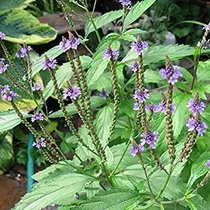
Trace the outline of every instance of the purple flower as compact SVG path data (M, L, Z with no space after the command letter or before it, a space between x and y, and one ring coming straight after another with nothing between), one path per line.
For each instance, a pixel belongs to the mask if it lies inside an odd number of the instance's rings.
M198 113L202 113L204 110L206 106L205 103L197 99L191 99L188 103L188 105L187 106L194 116Z
M145 102L148 97L149 99L149 90L147 89L143 89L145 90L141 91L138 89L135 90L134 98L137 102L141 103Z
M60 44L59 44L62 50L65 52L71 49L74 50L75 50L79 47L78 46L81 42L82 41L78 38L73 37L75 36L69 36L69 39L66 39L60 42Z
M145 133L144 133L141 135L142 139L140 140L143 145L147 144L151 149L155 149L156 143L159 137L157 132L153 132L149 131Z
M140 108L139 103L134 103L133 110L138 111Z
M206 166L210 168L210 161L209 159L206 163Z
M99 93L99 96L102 98L107 99L108 95L109 97L109 92L107 90L103 90L103 91Z
M44 119L44 118L42 114L43 113L36 113L32 115L31 120L32 122L39 121L43 121Z
M0 32L0 40L4 40L6 35L2 32Z
M136 61L132 63L129 68L130 68L131 71L136 72L139 68L139 66L138 61L137 63Z
M166 114L167 104L166 105L166 100L162 100L158 106L157 104L157 112L161 112L165 114ZM171 110L173 114L176 110L176 108L175 104L172 104Z
M70 99L75 100L80 96L81 92L79 88L80 87L75 86L71 88L66 88L63 92L63 96L65 100L67 97L70 97Z
M163 79L168 79L168 83L172 84L173 85L177 82L180 77L182 77L182 73L180 71L180 67L178 66L170 66L172 67L168 67L164 69L160 69L160 73Z
M16 56L16 57L23 58L27 56L28 52L32 50L33 49L29 46L24 45L21 49L20 47L20 50L17 51Z
M144 146L141 144L137 145L135 145L131 146L130 153L133 157L137 155L139 153L140 153L145 150Z
M33 146L39 149L40 148L45 148L46 146L46 142L45 138L41 137L40 140L36 140L33 144Z
M206 31L210 31L210 23L207 24L206 23L202 29Z
M51 70L55 69L56 67L57 62L56 59L51 58L47 58L46 56L46 58L42 64L43 66L42 65L43 70L46 70L48 68Z
M122 6L131 6L131 4L132 4L130 0L119 0L119 4L120 2Z
M206 131L206 130L208 127L208 126L204 121L203 123L200 119L192 118L194 117L190 118L189 119L186 125L188 127L188 131L195 131L193 130L197 131L197 133L201 136L203 136Z
M145 107L147 111L148 111L155 112L153 113L159 112L159 105L153 104L147 104Z
M1 58L0 59L0 74L1 74L6 71L9 66L8 64L5 64L5 59Z
M117 60L117 59L119 55L119 53L117 49L107 48L104 52L103 57L113 61L116 60Z
M131 48L134 49L140 56L142 54L144 49L146 49L148 47L148 43L145 41L137 41L139 40L132 42L131 44Z
M5 85L1 87L0 91L2 96L2 100L11 101L14 99L15 96L16 98L17 94L15 92L11 91L10 87L7 85Z
M38 83L34 84L31 88L31 89L33 92L38 91L42 89L42 85Z

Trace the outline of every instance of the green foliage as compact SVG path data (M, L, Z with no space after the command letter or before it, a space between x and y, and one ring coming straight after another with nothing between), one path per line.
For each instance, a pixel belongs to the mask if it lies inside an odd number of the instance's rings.
M1 0L0 5L0 11L5 10L9 10L17 8L24 8L28 6L28 4L36 0L10 0L2 2L4 0Z
M10 168L13 163L14 159L13 152L14 154L13 149L12 134L8 132L5 132L0 134L0 175L3 172L5 172Z

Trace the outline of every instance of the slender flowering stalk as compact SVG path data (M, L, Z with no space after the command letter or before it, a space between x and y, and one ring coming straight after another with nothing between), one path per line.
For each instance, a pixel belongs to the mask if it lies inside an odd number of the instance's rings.
M113 95L114 93L114 109L113 114L112 123L110 127L109 137L108 139L108 143L111 139L112 135L113 135L117 120L117 116L119 109L119 90L117 78L115 66L115 62L113 61L116 61L119 55L119 53L117 49L113 49L109 47L104 51L104 58L110 60L110 67L112 75Z

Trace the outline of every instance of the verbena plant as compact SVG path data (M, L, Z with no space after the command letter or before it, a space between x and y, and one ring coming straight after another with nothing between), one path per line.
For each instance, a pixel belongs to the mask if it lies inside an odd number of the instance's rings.
M207 150L197 158L193 164L189 157L202 136L206 135L208 127L206 120L209 114L205 110L206 104L202 101L209 90L208 79L209 73L205 68L208 62L199 62L200 57L208 43L207 37L210 30L210 24L204 26L205 33L200 43L194 49L188 46L153 46L149 47L147 42L141 40L140 36L133 36L143 32L138 29L125 30L129 25L139 18L142 13L153 4L156 0L146 0L138 3L132 7L130 0L120 0L124 10L111 12L94 19L88 10L86 1L78 0L76 4L87 12L90 20L85 27L86 37L76 37L69 33L69 39L63 39L59 46L59 54L64 51L69 61L58 69L57 60L53 57L49 57L48 53L41 57L42 63L42 69L49 72L51 80L46 87L34 81L34 75L39 72L40 59L32 66L30 59L31 47L25 45L18 50L16 56L27 64L23 75L19 70L4 43L5 34L0 34L0 44L5 54L5 60L1 59L0 72L13 86L1 85L2 100L8 101L12 106L17 116L35 137L34 147L40 150L49 162L54 164L33 176L37 182L29 193L24 196L14 209L19 210L38 210L50 205L57 205L59 209L95 209L100 210L111 209L115 210L136 209L209 209L209 200L198 191L207 184L210 177L209 167L210 167L209 155ZM77 144L76 149L69 147L74 156L72 160L68 160L46 127L52 117L64 117L68 127L73 135L70 139ZM122 25L119 29L119 34L113 33L101 39L98 29L104 25L122 16ZM192 54L194 58L194 69L193 74L182 68L172 63L172 61ZM33 115L26 115L20 108L20 102L27 104L20 93L27 96L36 103L37 108L33 110ZM55 113L47 113L46 100L54 91L61 109ZM86 44L86 38L94 30L100 44L93 54ZM121 40L131 41L131 49L124 58L120 57L119 49L121 44ZM165 67L160 69L160 74L144 67L165 60ZM83 123L79 129L75 127L70 116L77 112ZM90 52L91 57L78 55L78 47L81 43ZM73 26L69 12L69 7L63 1L59 0L68 21ZM128 65L133 75L130 79L126 80L123 73ZM93 90L101 90L100 96L92 96ZM71 102L69 106L64 105L66 100ZM158 88L153 85L148 83L158 83ZM14 92L14 88L20 92ZM31 116L30 121L26 118ZM58 130L58 135L62 137Z

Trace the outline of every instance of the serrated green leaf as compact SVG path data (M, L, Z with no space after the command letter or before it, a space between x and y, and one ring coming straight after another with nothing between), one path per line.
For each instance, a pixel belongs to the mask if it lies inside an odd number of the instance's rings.
M208 81L210 77L210 69L209 71L210 67L210 62L209 60L204 62L199 62L197 72L197 78L198 82L201 81Z
M90 210L88 209L95 210L125 210L130 206L134 204L140 197L140 196L137 191L127 190L117 189L113 189L104 192L100 194L95 197L94 198L82 203L74 208L70 208L73 210Z
M22 198L20 202L18 202L14 208L14 210L39 210L53 204L70 204L76 201L74 195L82 190L83 190L86 183L93 181L93 178L90 177L85 175L73 173L69 173L67 174L58 176L56 179L49 180L49 182L41 183L36 184L32 190L32 191L28 193L23 197Z
M114 105L110 104L101 109L97 114L96 119L96 130L100 139L102 139L103 145L106 145L110 134L110 126L112 125L113 107L113 106Z
M196 180L200 177L204 175L206 172L207 174L208 168L205 164L209 158L209 151L207 151L202 154L201 155L198 159L196 159L191 168L191 172L190 177L188 181L188 187L191 187Z
M8 1L1 0L0 3L0 11L5 10L9 10L17 8L21 8L23 9L28 6L28 4L36 0L6 0Z
M11 10L7 10L3 12L0 13L0 19L1 23L0 27L0 31L6 34L6 36L5 40L16 43L27 44L40 44L47 43L55 39L57 35L57 33L53 28L46 24L41 24L38 19L33 16L28 12L24 10L19 9L18 9Z
M107 102L107 100L102 98L98 96L92 96L90 100L91 102L91 108L94 109L95 109L101 106ZM68 114L72 115L77 113L77 110L74 104L72 103L66 106L67 112ZM61 110L57 111L49 115L50 118L59 118L64 117L64 116Z
M94 22L97 29L101 28L102 26L106 25L119 18L123 15L123 10L120 10L116 11L111 11L100 16L93 19ZM88 22L87 23L85 27L85 37L86 37L92 32L95 30L93 25L90 21Z
M93 56L93 59L90 65L92 65L91 66L87 73L87 82L88 86L92 86L97 79L103 74L105 69L107 68L109 61L108 59L103 58L103 54L105 49L109 46L112 48L116 48L119 49L120 45L119 39L118 41L116 38L116 36L112 36L112 37L105 38L100 44Z
M154 4L156 0L144 0L140 2L137 2L131 9L127 15L124 21L124 28L125 28L129 25L131 24L139 18L150 6L152 6L153 2Z

